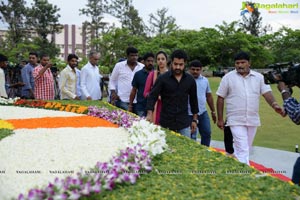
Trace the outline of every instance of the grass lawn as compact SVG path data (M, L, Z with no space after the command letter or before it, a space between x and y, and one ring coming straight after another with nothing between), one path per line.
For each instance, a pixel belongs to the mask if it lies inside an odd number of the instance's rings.
M287 117L284 118L277 114L266 102L263 97L261 97L260 104L260 112L261 126L258 128L256 136L254 140L254 146L259 146L277 149L289 151L295 151L295 145L300 143L299 126L296 125ZM221 79L217 77L210 77L209 80L213 95L215 104L217 99L216 93L219 83ZM223 139L223 132L218 128L216 124L212 124L212 139L222 141ZM276 83L271 85L276 101L281 105L283 103L281 95L277 89ZM293 96L298 100L300 96L299 89L295 87Z

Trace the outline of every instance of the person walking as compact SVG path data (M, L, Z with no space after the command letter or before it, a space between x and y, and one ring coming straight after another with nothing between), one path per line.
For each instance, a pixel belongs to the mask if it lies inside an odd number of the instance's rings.
M137 49L133 47L128 47L126 50L127 59L124 61L118 62L115 66L110 77L109 83L109 87L111 99L111 103L122 109L127 110L128 110L129 104L129 99L132 87L132 85L131 84L135 73L140 70L144 67L144 64L140 63L137 61L138 57L138 49ZM132 102L136 104L136 99Z
M160 116L160 125L165 128L175 131L189 138L191 137L191 131L194 132L197 127L197 113L199 112L198 108L197 93L196 83L193 77L189 74L184 71L185 65L187 61L187 54L182 50L175 50L171 55L171 70L159 76L156 81L147 99L147 115L146 119L151 122L153 122L153 112L155 104L159 96L161 96L162 108ZM191 106L191 111L193 115L193 119L191 123L188 113L188 102Z
M196 82L197 87L197 91L198 105L199 110L197 118L198 122L197 124L198 130L201 136L201 144L209 147L210 146L211 138L211 128L209 115L208 115L206 107L206 101L211 111L211 116L214 123L216 123L216 116L214 102L209 83L208 79L201 74L202 72L202 64L199 60L195 60L190 63L189 68L189 72L194 78ZM191 133L191 138L195 140L197 139L197 131ZM192 119L192 114L190 110L191 110L189 105L189 114Z
M220 129L224 130L224 118L223 114L224 104L226 100L226 112L227 126L229 126L234 139L234 153L236 158L241 162L249 165L249 154L256 132L258 126L260 126L259 109L259 104L260 94L264 97L267 103L279 114L284 115L284 111L275 100L271 90L270 86L265 84L263 75L250 69L250 56L245 52L239 52L234 56L235 70L227 73L222 79L216 93L217 95L217 124Z
M128 111L133 112L139 116L142 117L146 117L147 111L146 113L146 108L147 100L143 95L146 82L149 72L153 71L154 61L154 54L152 53L146 53L143 58L145 66L144 68L139 71L137 71L134 75L132 82L132 89L130 94L129 101ZM135 98L135 96L137 101L135 105L133 102Z
M157 51L156 57L157 69L153 71L150 72L147 78L145 87L144 92L144 97L146 98L149 94L158 76L168 71L168 67L167 62L168 64L168 58L167 54L163 51L159 51L158 53ZM159 97L155 105L153 116L153 120L152 120L155 124L159 125L161 108L161 98Z

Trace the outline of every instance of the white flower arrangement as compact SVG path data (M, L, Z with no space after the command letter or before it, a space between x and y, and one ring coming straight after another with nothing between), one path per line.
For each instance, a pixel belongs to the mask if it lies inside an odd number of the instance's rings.
M0 104L5 104L6 105L15 103L16 101L20 99L19 97L11 98L7 98L9 99L1 97L0 98Z
M165 131L161 130L161 127L151 123L143 119L142 120L133 122L133 125L128 129L129 135L128 147L133 147L139 144L147 151L153 156L163 153L168 147L166 143L166 136Z

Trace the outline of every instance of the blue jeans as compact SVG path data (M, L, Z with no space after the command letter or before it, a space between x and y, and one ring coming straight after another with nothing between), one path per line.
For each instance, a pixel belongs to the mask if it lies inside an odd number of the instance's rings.
M185 128L184 128L180 130L178 130L178 134L179 132L180 134L189 138L191 138L191 130L190 126Z
M195 132L191 133L191 138L195 140L197 139L197 132L199 131L201 138L201 144L206 146L210 146L211 136L211 130L210 119L208 114L206 110L205 112L200 115L198 115L198 120L197 129L199 129ZM190 116L191 118L191 122L192 120L192 116Z
M128 110L129 102L124 102L120 100L117 100L115 104L117 107L127 111Z

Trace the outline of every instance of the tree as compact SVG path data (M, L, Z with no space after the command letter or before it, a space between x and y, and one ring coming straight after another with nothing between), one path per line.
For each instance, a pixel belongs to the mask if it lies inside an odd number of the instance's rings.
M49 56L53 57L58 53L58 49L55 46L53 37L50 38L49 42L48 37L50 34L51 36L61 31L62 27L63 26L58 23L60 15L58 14L59 8L55 5L53 5L46 0L34 0L34 3L31 3L32 7L29 11L29 22L31 27L36 33L38 37L34 40L41 46L42 51L46 51L44 52L50 55Z
M0 3L0 20L8 24L8 30L7 39L10 44L12 47L16 47L19 42L23 41L26 37L26 29L27 31L26 18L27 8L25 7L26 3L24 0L10 0L4 1L2 0Z
M123 28L129 29L131 34L140 35L145 35L145 32L146 28L141 17L139 16L138 12L134 7L132 3L132 0L112 0L112 2L109 7L109 14L110 14L115 17L119 20Z
M81 15L86 15L87 17L91 17L91 21L90 22L86 21L84 24L88 31L87 32L91 37L91 43L92 49L95 49L96 51L100 51L100 46L92 42L95 38L99 38L101 33L103 33L108 23L103 21L104 17L104 15L108 9L107 4L107 0L88 0L88 5L87 3L86 8L80 9L79 10Z
M168 9L166 8L161 8L163 9L158 9L155 14L152 14L152 13L148 16L150 16L149 22L151 26L150 29L150 31L159 35L164 33L167 34L171 33L173 31L178 30L179 27L175 24L176 20L175 18L171 16L167 16Z
M300 48L299 50L300 42L300 30L293 30L289 28L285 27L282 27L281 29L273 34L273 40L269 43L269 47L271 48L273 55L274 53L275 61L278 62L289 62L291 61L296 62L300 62Z
M262 26L262 17L261 17L257 7L255 7L255 3L249 2L243 2L247 5L245 5L250 12L247 12L242 15L242 22L240 23L240 27L245 30L245 32L257 37L265 34L272 29L270 25ZM248 17L246 14L247 13L249 13Z

